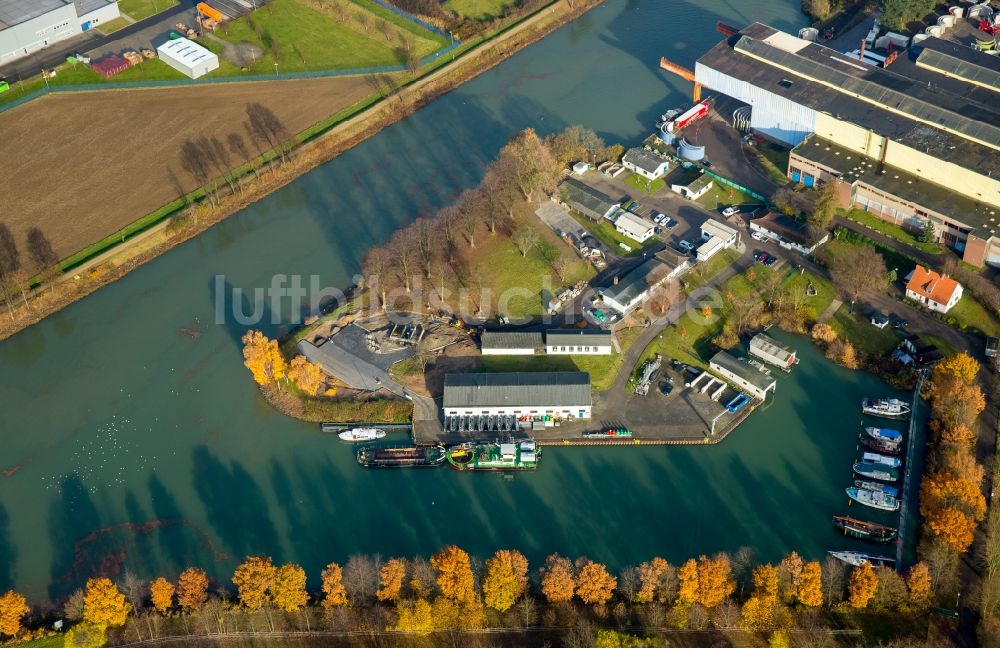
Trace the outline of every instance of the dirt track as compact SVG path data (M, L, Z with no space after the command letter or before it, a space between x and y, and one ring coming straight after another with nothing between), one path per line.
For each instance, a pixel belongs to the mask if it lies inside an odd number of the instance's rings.
M372 91L363 78L341 78L226 84L194 87L55 94L0 114L0 140L3 152L0 173L1 221L8 223L22 247L27 228L38 224L50 239L58 255L64 257L100 239L198 185L180 166L179 151L184 139L204 134L216 134L223 142L231 131L244 135L245 107L250 102L262 103L276 113L290 132L298 132L368 95Z

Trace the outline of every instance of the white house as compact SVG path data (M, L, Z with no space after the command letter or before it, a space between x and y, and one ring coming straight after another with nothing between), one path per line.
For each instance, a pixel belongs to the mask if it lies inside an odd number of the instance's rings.
M620 277L615 277L611 286L599 289L599 293L606 305L618 312L624 314L644 302L657 287L685 272L690 266L690 261L685 255L667 249L646 260Z
M446 374L444 383L443 408L445 417L493 415L512 415L518 417L533 417L546 416L561 420L590 419L592 400L589 374L582 372L515 372L511 373L480 373Z
M671 190L691 200L694 200L702 196L710 190L714 185L713 180L707 175L702 173L695 178L687 182L681 181L677 183L671 183Z
M706 261L717 253L726 248L735 246L740 238L737 230L713 219L709 219L700 227L702 243L697 249L697 257L699 261Z
M918 264L908 279L906 290L906 298L921 304L930 310L942 313L948 312L962 298L963 288L961 284L946 275L941 275Z
M195 42L183 37L168 41L157 48L158 56L163 62L193 79L199 78L211 71L219 68L219 60L217 55Z
M823 231L818 236L810 231L809 227L803 222L785 215L769 211L765 216L751 220L749 226L751 231L778 244L782 248L796 251L804 255L810 255L821 245L829 240L829 232Z
M547 330L545 337L546 353L550 355L567 355L571 354L578 355L610 355L612 351L612 342L613 336L610 331L591 329L570 329L566 330Z
M643 243L654 235L655 229L654 225L650 222L630 212L622 210L618 210L617 215L614 220L616 231L640 243Z
M776 380L769 375L760 371L754 366L735 357L724 351L720 351L710 359L710 370L720 376L728 382L732 383L761 400L765 400L767 392L774 392L776 388Z
M669 161L665 158L655 153L639 148L631 148L625 154L622 159L622 165L626 168L649 180L655 180L660 178L669 170Z

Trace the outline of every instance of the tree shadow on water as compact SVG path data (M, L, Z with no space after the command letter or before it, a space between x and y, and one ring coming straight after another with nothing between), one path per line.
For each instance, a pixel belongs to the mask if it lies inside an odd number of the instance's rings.
M0 503L0 591L5 591L13 587L13 566L17 555L16 550L11 541L9 535L10 527L9 516L4 506Z
M156 475L152 474L149 479L148 488L155 519L168 523L158 533L160 552L164 559L174 564L177 568L182 569L188 566L206 566L204 553L200 548L197 538L192 535L192 531L184 522L184 517L174 497Z
M84 544L83 540L101 528L101 519L96 507L80 477L74 474L64 477L61 483L61 495L50 505L48 525L53 554L49 595L51 599L57 599L73 591L88 576L100 570L102 565L103 542L97 536L97 541Z
M277 561L281 561L281 546L263 492L246 469L238 462L232 462L227 466L204 446L197 446L192 451L194 487L206 510L206 517L226 546L236 557L253 554L267 554Z

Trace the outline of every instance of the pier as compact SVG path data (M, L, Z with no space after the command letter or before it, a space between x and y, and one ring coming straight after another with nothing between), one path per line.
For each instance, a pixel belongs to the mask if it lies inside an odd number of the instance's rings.
M896 569L901 571L905 544L905 533L907 529L908 507L910 500L913 470L915 462L915 454L917 445L916 440L917 407L919 403L921 386L926 376L926 372L920 372L914 391L909 418L906 463L901 491L900 508L900 519L898 537L896 544Z

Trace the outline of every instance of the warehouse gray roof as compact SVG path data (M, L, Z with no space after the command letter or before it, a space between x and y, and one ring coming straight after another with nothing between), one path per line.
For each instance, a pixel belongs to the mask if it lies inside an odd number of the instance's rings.
M817 65L816 60L825 56L829 67L836 67L839 74L846 75L846 69L868 81L875 78L877 85L899 79L910 88L889 93L895 96L927 82L922 78L910 79L890 71L904 61L903 56L887 70L874 71L870 66L845 62L848 57L828 48L812 43L800 50L799 72L793 73L750 56L758 49L753 45L745 44L738 49L734 46L746 36L761 41L779 32L770 26L754 23L736 36L715 46L698 60L698 64L751 84L777 96L863 127L944 160L984 173L1000 174L1000 155L992 148L889 110L887 100L881 105L861 100L845 93L840 87L833 88L808 78ZM997 118L996 111L966 97L960 97L952 93L948 104L969 104L968 108L993 123L983 125L993 131ZM908 74L920 69L908 61L898 69ZM949 94L938 86L930 97L944 97ZM966 95L979 97L990 92L984 89L977 93L970 90ZM942 87L941 75L922 70L920 71L938 78ZM782 50L781 55L796 56ZM791 77L793 82L782 84Z
M591 402L590 374L582 372L516 372L512 373L489 373L447 374L445 377L443 407L500 407L523 406L589 406Z
M777 359L782 363L788 362L796 353L794 349L777 341L763 333L759 333L752 338L750 342L750 348L771 358Z
M710 365L723 369L739 377L762 391L769 389L776 381L774 378L760 371L755 367L738 359L725 351L720 351L710 359Z
M557 345L561 346L568 345L578 346L582 345L603 346L611 346L613 337L611 332L605 330L591 329L567 329L563 330L548 330L545 337L547 345Z
M841 146L829 140L813 135L791 150L795 155L838 172L842 180L849 183L860 182L876 188L886 193L919 205L951 218L971 228L984 228L996 230L998 226L996 219L1000 209L985 203L979 203L948 188L929 182L921 177L889 165L884 165L884 173L880 173L878 161Z
M8 28L33 19L70 4L71 0L0 0L0 30Z
M661 278L655 275L657 270L664 269L664 277L667 271L664 267L664 262L655 256L648 259L628 272L624 276L620 277L618 285L613 285L601 290L601 294L614 300L623 305L627 304L647 290Z
M115 3L119 0L73 0L78 16L83 16L106 5Z
M656 173L661 165L669 160L656 154L641 148L634 147L628 150L623 158L623 162L627 162L641 169L650 173Z
M542 332L497 331L484 331L481 337L481 348L485 350L512 349L534 349L542 346Z
M575 178L568 178L561 183L560 188L564 201L575 207L581 207L590 212L598 218L603 216L619 203L600 191Z

